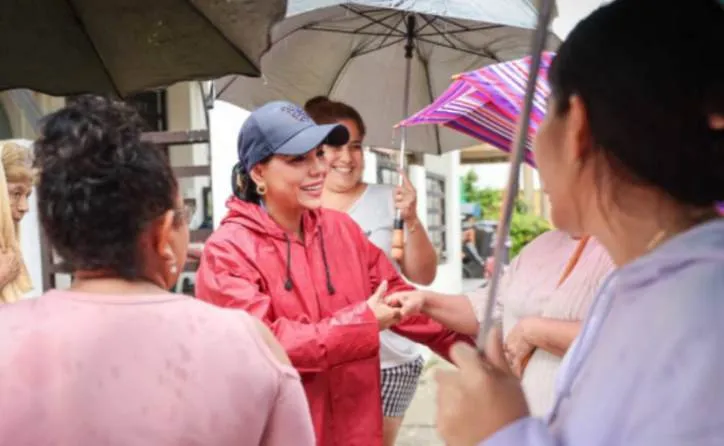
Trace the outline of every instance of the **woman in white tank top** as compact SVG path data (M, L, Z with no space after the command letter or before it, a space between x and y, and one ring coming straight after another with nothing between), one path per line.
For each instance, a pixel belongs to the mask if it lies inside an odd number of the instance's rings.
M323 206L348 213L360 226L371 241L390 257L393 230L392 225L396 209L401 210L407 232L403 258L398 262L394 262L406 279L417 284L428 285L434 280L437 268L437 255L416 214L416 192L406 177L402 188L387 185L367 184L362 181L364 166L362 143L365 133L364 121L352 106L317 96L306 103L305 110L319 124L339 123L347 127L351 138L346 146L327 149L326 154L330 167L325 184ZM380 333L381 382L382 409L384 417L384 446L393 446L405 412L409 406L414 395L424 363L419 345L390 331L386 330Z

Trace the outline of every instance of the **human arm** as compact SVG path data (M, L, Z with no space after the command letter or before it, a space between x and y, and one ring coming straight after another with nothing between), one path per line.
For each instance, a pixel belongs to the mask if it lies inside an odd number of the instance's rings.
M279 388L274 405L267 421L263 438L261 444L265 446L285 446L292 444L303 446L315 446L315 436L309 408L303 388L298 375L292 370L285 371L283 367L281 374ZM253 319L257 330L274 358L283 366L291 367L291 362L283 348L275 338L272 332L259 319Z
M479 326L472 304L466 296L460 295L448 295L425 290L412 290L391 294L387 299L387 303L401 308L403 317L420 313L424 314L448 328L462 334L473 336L477 333Z
M449 350L453 343L459 341L472 342L471 337L453 331L424 314L416 313L403 318L399 323L390 327L392 331L413 341L425 345L447 359ZM373 286L383 280L389 283L388 290L392 293L408 292L416 290L405 282L382 251L370 242L366 240L367 257L369 264L370 278Z
M337 365L375 356L379 348L379 323L366 301L352 304L319 321L312 321L304 314L292 319L275 314L271 296L265 292L261 276L245 253L230 236L221 240L210 239L206 244L197 275L196 294L198 298L219 306L244 310L256 317L268 326L284 348L295 368L302 373L312 373L327 370Z
M561 446L548 429L544 421L530 416L520 382L511 373L503 354L502 334L500 327L496 327L491 332L486 345L486 356L482 357L476 349L462 345L454 346L451 357L458 369L439 371L436 377L438 387L437 399L438 403L436 425L441 436L449 446Z
M523 319L519 322L524 340L535 347L540 348L558 357L563 357L572 343L579 334L582 323L579 321L573 321L542 317L529 317Z
M452 330L471 336L477 335L479 328L479 320L484 312L488 294L487 286L464 295L448 295L425 290L406 290L402 292L391 294L387 299L388 304L402 308L402 317L422 313ZM501 301L497 299L493 311L493 318L497 320L501 317L503 309ZM508 274L502 277L500 290L507 288Z
M434 247L426 231L418 217L416 208L417 202L416 191L404 172L400 171L404 183L395 190L394 202L396 209L400 210L407 229L407 238L404 245L404 253L400 263L401 271L406 278L415 283L423 285L429 285L434 281L437 270L437 255Z
M522 377L525 369L536 348L540 348L562 358L579 333L581 325L581 321L572 321L533 316L521 319L505 338L505 350L514 375Z

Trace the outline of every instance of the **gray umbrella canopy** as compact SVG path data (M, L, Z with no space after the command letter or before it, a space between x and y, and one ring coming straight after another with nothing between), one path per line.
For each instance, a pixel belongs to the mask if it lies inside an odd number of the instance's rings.
M411 52L408 111L418 110L431 102L449 86L453 75L489 64L518 58L529 54L532 31L536 21L536 10L525 0L480 0L476 2L459 0L392 1L374 0L347 2L327 0L290 0L287 18L273 29L273 47L262 59L263 78L252 79L241 76L223 78L216 82L219 98L247 109L252 109L270 100L285 99L300 103L320 94L350 103L362 113L368 126L367 144L380 147L397 147L397 142L393 143L393 126L403 118L406 77L406 46L411 42L414 47ZM476 143L464 135L430 126L408 129L406 148L414 152L435 153L458 149ZM553 37L552 48L558 43Z
M27 88L55 95L68 95L84 92L115 93L123 97L131 93L184 80L208 79L233 73L258 76L261 55L269 48L271 26L284 17L287 1L280 0L1 0L0 5L0 89Z

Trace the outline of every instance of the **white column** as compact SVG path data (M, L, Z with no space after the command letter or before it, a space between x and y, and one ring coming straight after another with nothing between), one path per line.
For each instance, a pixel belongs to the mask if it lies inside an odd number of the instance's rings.
M420 165L412 164L408 166L408 176L413 186L417 192L417 213L420 221L425 229L428 227L427 212L426 175L427 171L425 167Z
M238 133L243 123L250 113L238 107L222 101L216 101L214 107L210 112L210 135L212 156L211 157L211 174L213 186L212 190L213 212L213 227L218 227L226 212L226 201L232 194L231 181L231 170L238 160L237 145Z
M425 166L428 171L445 177L445 199L446 207L445 211L446 239L446 260L438 265L437 277L430 288L437 291L448 293L456 293L462 291L461 247L460 202L460 187L459 183L460 173L460 153L456 151L439 156L425 155Z
M365 165L362 179L365 183L372 184L377 184L377 155L368 148L365 148L363 155Z
M196 82L182 82L167 88L168 131L177 131L200 130L206 129L205 108L201 92ZM197 144L193 145L170 146L169 151L171 165L175 167L184 166L205 165L209 163L209 146L205 144ZM196 210L192 220L191 228L196 228L203 219L203 188L210 185L210 179L205 177L179 178L180 187L183 199L194 199L196 203Z

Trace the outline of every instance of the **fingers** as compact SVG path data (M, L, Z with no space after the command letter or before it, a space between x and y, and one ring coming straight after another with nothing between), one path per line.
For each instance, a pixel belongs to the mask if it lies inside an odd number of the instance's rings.
M454 370L437 370L434 377L438 386L445 387L450 387L457 384L457 376L458 372Z
M385 297L385 303L390 306L395 307L401 307L406 299L406 295L402 292L398 292L390 294Z
M506 359L504 346L502 330L500 326L495 326L488 335L485 351L487 359L495 366L506 373L510 373L510 368Z
M414 188L406 173L403 168L398 168L398 172L402 179L402 183L404 187L414 189Z
M402 316L405 317L416 315L421 312L421 307L418 303L411 301L404 302L400 308Z
M481 358L480 352L471 345L460 342L462 343L457 343L450 349L450 357L453 362L463 373L470 372L475 372L484 367L484 364Z
M375 291L371 297L375 300L379 302L383 302L384 304L384 297L387 291L388 286L388 282L385 280L386 281L382 281Z
M403 317L402 311L398 308L392 308L393 315L392 318L394 322L392 325L396 324L396 323L400 322Z

